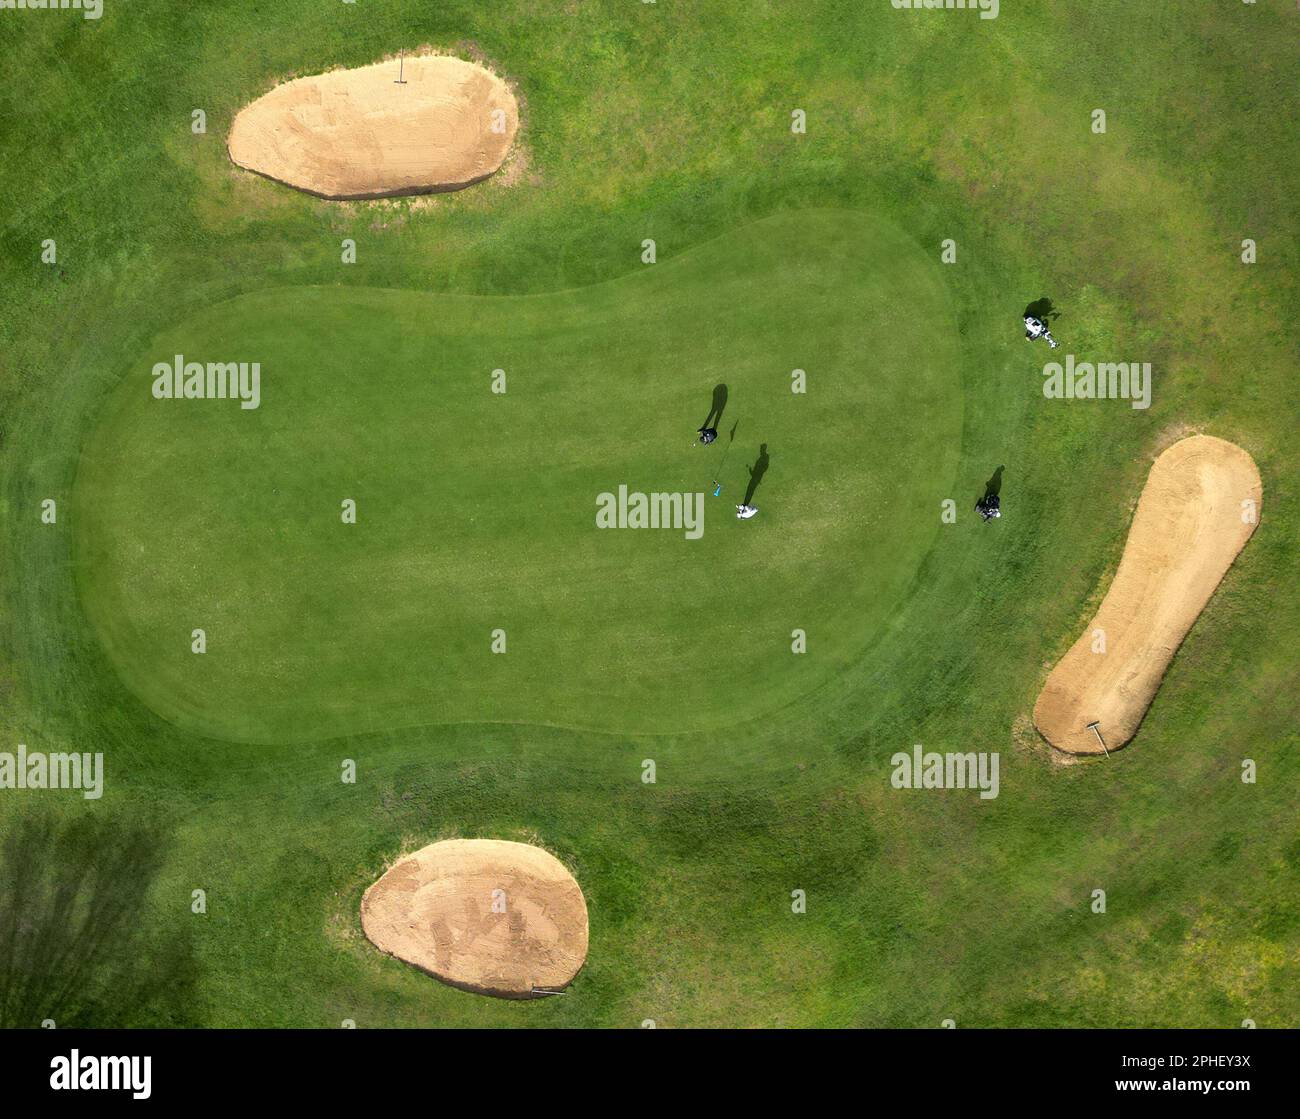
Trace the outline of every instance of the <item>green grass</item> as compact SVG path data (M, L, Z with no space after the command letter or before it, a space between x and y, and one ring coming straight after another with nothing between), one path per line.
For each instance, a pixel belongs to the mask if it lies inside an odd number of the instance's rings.
M803 211L764 220L614 282L537 297L464 297L350 288L279 289L225 302L167 333L131 365L83 457L74 512L84 606L123 677L154 710L181 725L222 738L277 743L460 720L544 722L634 733L724 726L779 709L856 660L901 600L939 527L939 499L950 492L962 422L956 332L935 262L898 232L851 212ZM227 400L155 400L151 370L174 357L259 360L263 397L255 410ZM597 495L627 491L685 493L703 521L642 530L597 528ZM691 448L692 432L709 411L718 377L728 386L718 442ZM753 493L763 518L741 525L733 514L764 447L768 464ZM342 523L342 499L357 502L357 524ZM809 652L791 653L793 630L808 634ZM193 628L205 629L207 653L191 652ZM805 391L792 392L794 369L810 378ZM494 368L505 373L505 393L492 393ZM744 680L743 696L719 681Z
M365 3L113 4L96 24L71 13L3 13L0 46L15 81L0 86L0 274L9 304L0 324L0 722L7 745L105 752L105 798L0 791L3 865L0 924L3 1023L323 1026L765 1025L1010 1026L1295 1026L1300 975L1295 551L1297 216L1294 4L1017 1L992 20L871 3ZM1060 769L1025 721L1044 678L1105 590L1153 453L1187 427L1232 439L1253 453L1265 480L1261 526L1185 642L1133 745L1103 763ZM358 64L422 42L481 53L517 84L524 106L519 177L415 205L327 205L230 169L221 140L235 110L289 72ZM556 851L582 882L593 919L590 960L567 997L521 1006L454 992L368 948L355 918L361 891L402 848L452 835L529 839ZM702 487L709 453L686 446L718 380L741 424L727 498L762 439L773 454L756 521L709 520L703 541L589 528L595 494L608 486ZM1154 362L1152 409L1043 400L1043 351L1020 340L1018 314L1043 293L1057 301L1062 352ZM157 347L235 341L247 331L267 352L261 409L159 404L145 395ZM1002 753L1001 796L891 790L889 755L912 745ZM449 588L437 615L401 602L400 549L440 558L407 578ZM969 509L996 466L1005 464L1002 522L981 526ZM761 229L805 230L835 214L774 260L743 247ZM418 368L430 387L422 405L375 389ZM215 618L205 658L189 654L189 603ZM842 276L860 298L811 297L808 269ZM537 583L502 624L487 606L516 587L507 570ZM565 604L566 579L601 575L604 601ZM399 333L341 311L361 304L418 320ZM788 652L794 609L813 618L804 660ZM77 984L49 984L54 951L83 963ZM303 663L318 627L332 627L321 665ZM330 596L363 561L382 577ZM501 623L511 652L488 660L487 635ZM473 537L468 508L508 523ZM336 311L305 332L301 316L313 300ZM853 228L891 239L889 251L862 250ZM644 657L627 635L662 618ZM358 525L337 523L341 497L359 497ZM890 536L866 519L885 490ZM510 370L506 397L485 391L494 367ZM479 303L509 324L456 320ZM788 393L794 366L810 371L808 397ZM434 504L447 523L398 524ZM916 298L945 325L912 326ZM960 519L940 526L937 499L951 496ZM42 239L58 240L58 266L39 263ZM1242 238L1259 241L1259 264L1240 263ZM808 134L789 133L791 109L808 111ZM342 238L358 241L357 264L339 264ZM958 242L957 264L937 263L944 238ZM42 499L58 500L58 523L40 524ZM1259 763L1258 784L1240 783L1242 758ZM1106 916L1088 911L1092 889L1107 890ZM808 891L808 914L790 913L792 889ZM961 392L917 398L956 375ZM880 413L852 405L896 390ZM719 666L696 674L706 639ZM761 278L744 300L725 287ZM649 236L661 263L638 263ZM424 640L429 672L407 653Z

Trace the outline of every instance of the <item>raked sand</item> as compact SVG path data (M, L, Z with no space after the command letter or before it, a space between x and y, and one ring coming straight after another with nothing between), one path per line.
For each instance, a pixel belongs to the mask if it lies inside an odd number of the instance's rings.
M534 998L569 984L585 962L588 943L588 915L582 891L570 872L553 856L537 846L505 841L476 839L437 842L401 859L365 892L360 908L364 933L378 948L452 985L478 993L510 998Z
M239 166L325 199L364 199L457 190L485 179L501 166L518 128L518 104L505 82L479 65L453 57L423 55L293 80L278 86L237 113L228 137L229 157Z
M1094 619L1049 675L1034 709L1034 725L1055 748L1073 755L1101 754L1122 747L1134 736L1179 646L1256 527L1262 499L1262 480L1251 456L1236 445L1214 437L1195 436L1176 443L1156 458L1144 487L1117 573ZM1104 636L1104 652L1094 652L1097 630Z

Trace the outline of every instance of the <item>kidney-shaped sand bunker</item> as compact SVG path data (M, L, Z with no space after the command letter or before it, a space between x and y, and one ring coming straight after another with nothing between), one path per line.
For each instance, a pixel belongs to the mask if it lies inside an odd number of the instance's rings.
M501 166L518 126L517 102L505 82L482 67L454 57L424 55L296 79L279 86L238 112L228 137L229 157L238 165L311 194L332 200L376 198L457 190L487 178Z
M363 932L378 948L452 985L469 991L509 998L534 998L569 984L585 962L588 942L588 916L581 888L561 862L541 848L514 842L480 839L439 841L401 859L367 890L360 905Z

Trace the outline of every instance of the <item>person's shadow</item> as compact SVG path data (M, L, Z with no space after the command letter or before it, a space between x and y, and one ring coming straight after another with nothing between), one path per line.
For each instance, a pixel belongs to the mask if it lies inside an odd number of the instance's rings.
M742 504L747 505L751 504L756 490L767 470L769 465L769 456L766 443L762 443L760 449L759 455L753 466L749 467L750 480Z
M999 495L1002 483L1002 478L1005 467L1000 465L986 483L984 494L978 504L982 504L992 497Z
M700 430L715 429L719 426L728 398L728 388L723 382L714 387L711 407L705 422L700 426Z
M1048 326L1053 319L1058 318L1060 313L1054 306L1050 298L1043 296L1027 305L1023 316L1035 318Z

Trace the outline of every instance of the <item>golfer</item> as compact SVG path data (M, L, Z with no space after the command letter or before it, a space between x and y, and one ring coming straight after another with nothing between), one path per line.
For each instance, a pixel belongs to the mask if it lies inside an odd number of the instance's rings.
M1000 499L996 493L987 493L977 503L975 508L986 523L991 519L1000 518Z
M757 507L751 505L741 504L736 506L738 519L750 519L755 516L758 511Z
M698 442L706 445L716 440L718 434L716 428L710 427L703 427L698 431L699 437Z

